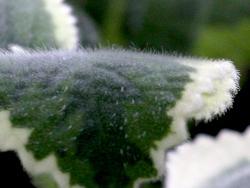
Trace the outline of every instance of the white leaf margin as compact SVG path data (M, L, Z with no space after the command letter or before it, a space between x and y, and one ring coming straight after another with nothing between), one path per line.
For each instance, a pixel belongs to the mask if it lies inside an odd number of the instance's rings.
M30 175L34 178L43 174L47 174L47 175L51 176L58 186L60 188L83 188L82 186L76 185L70 185L70 177L69 173L64 173L59 169L56 158L54 154L50 154L49 156L42 160L36 160L31 152L28 152L25 146L28 142L29 137L32 131L31 129L23 128L16 128L11 125L10 118L10 111L0 111L0 125L1 129L0 134L0 151L15 151L20 159L22 163L29 175Z
M181 143L189 138L189 134L187 128L187 120L194 119L198 121L203 120L207 121L211 119L215 116L224 113L227 109L231 107L233 103L233 99L239 88L238 84L239 78L239 74L231 61L223 60L207 60L191 58L179 58L179 63L192 67L195 71L190 73L190 77L192 81L188 83L185 87L181 98L172 109L166 112L169 116L173 118L173 121L171 125L171 131L172 133L162 140L155 142L156 148L151 149L151 156L154 162L156 169L158 169L158 176L163 176L165 172L165 154L166 150Z

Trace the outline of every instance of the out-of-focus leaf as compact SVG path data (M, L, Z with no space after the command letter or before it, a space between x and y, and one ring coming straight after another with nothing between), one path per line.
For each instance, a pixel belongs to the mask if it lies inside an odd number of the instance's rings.
M11 44L19 45L25 47L33 48L44 47L65 48L67 49L72 48L76 48L78 44L78 32L75 26L76 19L71 15L71 10L68 5L64 4L62 0L0 0L0 48L7 48Z
M194 142L189 142L178 147L173 151L168 153L167 158L166 168L168 176L165 180L165 188L177 188L175 187L189 188L246 188L250 187L250 154L249 150L250 136L250 129L248 129L243 133L241 134L237 132L226 130L224 130L215 138L204 135L197 137Z

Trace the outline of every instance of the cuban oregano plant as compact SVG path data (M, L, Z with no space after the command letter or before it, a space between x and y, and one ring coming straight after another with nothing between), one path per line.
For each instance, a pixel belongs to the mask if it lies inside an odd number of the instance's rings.
M167 149L187 139L188 133L186 126L188 120L193 118L197 120L208 119L217 114L224 112L232 103L232 97L237 89L238 77L234 66L228 61L217 61L177 57L111 49L87 50L82 49L77 51L26 52L12 53L4 51L0 52L0 126L0 151L12 150L16 151L26 171L32 176L34 184L38 187L58 187L62 188L75 187L103 188L132 187L138 187L143 182L157 179L163 176L165 169L164 156Z
M250 128L242 134L232 131L224 130L215 138L205 135L201 135L192 142L183 144L175 149L175 150L168 153L167 162L166 164L168 177L166 179L165 184L166 188L174 188L178 187L187 188L250 188L250 154L249 150L250 136Z
M71 8L62 1L64 0L0 0L0 48L8 48L12 44L30 48L46 47L63 48L69 49L76 48L78 41L78 33L77 29L75 25L76 21L75 17L71 13Z

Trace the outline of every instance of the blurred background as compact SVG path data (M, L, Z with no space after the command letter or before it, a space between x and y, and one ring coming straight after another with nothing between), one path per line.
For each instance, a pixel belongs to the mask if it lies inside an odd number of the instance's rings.
M226 128L237 130L242 132L250 123L250 27L250 0L68 0L66 1L74 7L74 13L78 19L78 25L80 29L81 41L81 45L85 47L106 47L117 46L132 49L136 48L146 51L150 51L180 55L203 56L201 57L229 59L233 61L241 74L240 86L241 88L235 99L233 107L225 114L207 123L196 123L195 126L190 126L191 135L193 139L199 132L216 136L221 129ZM13 168L8 166L8 168L2 170L6 177L11 174L9 177L13 177L13 170L19 174L23 174L21 166L18 166L18 160L14 153L8 152L1 156L11 161L7 164L13 164ZM24 175L18 179L26 182L20 182L20 185L25 185L25 187L33 187L29 182L28 176ZM8 181L9 187L14 187L16 181ZM190 125L195 124L191 120Z
M215 58L232 60L239 71L241 75L240 85L241 89L235 99L233 107L224 115L206 123L196 123L196 126L190 126L190 130L193 138L199 133L215 135L223 128L227 128L242 131L250 124L250 63L250 0L147 0L68 0L66 1L74 7L74 13L79 19L78 25L81 31L81 45L87 47L104 46L115 46L133 49L134 48L146 51L150 51L180 55L201 56L205 58Z

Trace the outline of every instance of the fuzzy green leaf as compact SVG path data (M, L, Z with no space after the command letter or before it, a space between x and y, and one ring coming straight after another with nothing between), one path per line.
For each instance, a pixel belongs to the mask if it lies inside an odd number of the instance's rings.
M0 150L16 150L26 170L34 177L53 177L56 183L48 179L48 184L60 187L69 187L75 185L90 187L134 187L149 179L156 179L164 174L164 154L166 149L177 144L186 139L188 134L185 125L189 118L206 119L224 111L232 103L231 92L237 89L237 75L234 68L230 63L222 61L216 62L202 60L115 50L83 50L79 51L68 51L9 53L4 51L0 55L0 106L2 110L8 110L0 113Z

